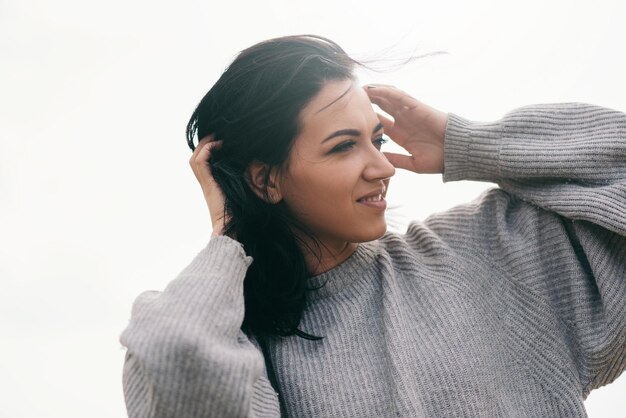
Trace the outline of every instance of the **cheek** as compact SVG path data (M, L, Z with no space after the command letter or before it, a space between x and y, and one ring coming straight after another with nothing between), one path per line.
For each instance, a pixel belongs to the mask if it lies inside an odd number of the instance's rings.
M311 216L335 213L339 215L338 211L344 211L353 206L355 185L358 181L358 173L347 164L318 164L303 170L294 173L293 180L289 182L289 189L285 199L288 206L302 214Z

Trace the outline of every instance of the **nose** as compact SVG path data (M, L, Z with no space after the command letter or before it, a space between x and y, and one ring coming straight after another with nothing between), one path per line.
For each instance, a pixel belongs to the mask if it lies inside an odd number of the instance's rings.
M395 175L395 168L389 161L383 153L374 147L373 146L368 156L369 157L362 176L368 181L382 180L386 180Z

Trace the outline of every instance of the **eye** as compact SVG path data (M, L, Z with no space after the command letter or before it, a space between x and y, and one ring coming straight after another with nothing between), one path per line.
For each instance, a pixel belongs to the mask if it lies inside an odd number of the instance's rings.
M378 138L373 142L378 145L377 147L379 150L382 146L382 145L388 142L388 139L382 136Z
M347 141L340 144L332 149L331 152L340 152L345 151L352 148L355 144L355 142L353 141Z

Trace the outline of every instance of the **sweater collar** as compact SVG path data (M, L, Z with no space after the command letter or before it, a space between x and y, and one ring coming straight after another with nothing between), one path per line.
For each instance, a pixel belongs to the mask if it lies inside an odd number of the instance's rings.
M314 300L331 296L340 292L345 288L354 284L364 277L366 273L372 271L374 266L374 262L380 246L379 240L369 242L359 243L355 251L340 264L325 272L308 278L308 284L309 288L318 290L311 290L306 297L310 300Z

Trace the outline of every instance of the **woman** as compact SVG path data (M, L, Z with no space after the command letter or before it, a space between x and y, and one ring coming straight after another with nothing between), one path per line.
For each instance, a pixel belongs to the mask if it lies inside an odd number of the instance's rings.
M214 227L208 244L163 292L144 292L134 303L132 317L120 340L127 350L124 372L124 388L129 416L188 417L238 417L255 416L332 417L445 416L490 417L585 417L583 401L591 390L614 381L626 367L626 115L609 109L578 103L526 106L493 123L477 123L432 109L391 86L358 87L353 75L354 63L338 45L320 37L298 36L265 41L242 52L201 101L188 124L188 143L194 151L190 163L204 193ZM498 183L474 201L410 224L405 234L385 232L385 195L396 167L423 173L442 173L444 181L480 180ZM411 155L380 153L383 131ZM370 103L377 104L395 120L376 115Z

